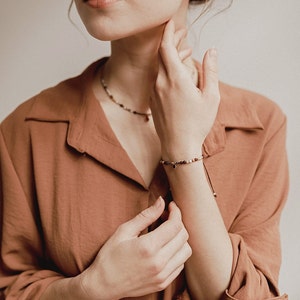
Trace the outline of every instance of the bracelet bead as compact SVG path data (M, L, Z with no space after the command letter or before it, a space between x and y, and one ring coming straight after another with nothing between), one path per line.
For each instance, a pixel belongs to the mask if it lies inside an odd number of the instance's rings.
M203 160L203 156L202 155L199 157L197 157L187 160L172 161L168 161L161 159L160 162L162 165L169 166L173 167L175 169L177 166L189 164L199 161Z

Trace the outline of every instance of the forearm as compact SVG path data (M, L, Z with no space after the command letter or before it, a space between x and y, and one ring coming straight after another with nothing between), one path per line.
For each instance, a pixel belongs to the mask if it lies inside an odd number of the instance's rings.
M174 200L181 210L183 217L183 221L189 233L189 243L193 250L193 254L186 264L186 273L189 289L194 299L218 299L226 289L228 287L231 273L233 252L231 242L218 207L208 183L202 162L195 162L191 164L179 166L175 169L165 166L168 175Z

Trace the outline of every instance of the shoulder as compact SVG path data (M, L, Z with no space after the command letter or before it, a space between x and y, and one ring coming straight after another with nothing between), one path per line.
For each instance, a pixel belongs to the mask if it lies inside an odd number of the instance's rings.
M240 119L245 118L257 118L261 124L265 132L275 131L286 123L286 117L279 105L267 97L258 93L244 89L232 86L224 83L220 83L221 103L220 107L223 113L229 110L233 112L233 114L226 114L234 118Z
M44 90L40 93L19 105L16 109L3 120L0 126L3 135L10 135L19 132L26 131L28 120L33 119L44 121L67 121L75 117L82 104L83 94L99 62L94 62L79 75L75 77L67 79L54 86Z
M0 125L0 131L6 145L10 150L20 146L25 147L25 145L30 145L30 139L31 125L29 120L54 121L67 121L71 116L76 114L80 101L80 97L82 86L81 82L86 71L79 76L65 80L53 87L47 89L18 106L15 110L4 119Z
M67 97L70 93L69 89L70 81L68 80L61 83L54 87L45 90L28 100L24 102L20 105L2 121L0 128L5 141L9 143L14 143L14 141L29 141L29 130L30 125L27 119L34 115L41 116L41 119L50 119L52 115L56 115L57 118L62 115L60 111L64 105L64 118L65 120L70 113L70 110L75 109L70 105L68 105L68 100L61 101L64 99L73 99L73 97ZM65 110L69 107L69 111Z

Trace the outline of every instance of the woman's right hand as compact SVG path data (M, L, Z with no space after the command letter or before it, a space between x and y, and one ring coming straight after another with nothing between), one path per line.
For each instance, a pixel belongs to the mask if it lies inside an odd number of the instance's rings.
M169 206L169 215L167 220L153 231L143 235L140 234L160 217L164 210L165 205L164 200L160 197L153 206L146 209L129 221L121 225L100 250L92 265L80 275L82 289L89 299L118 299L126 297L136 297L145 295L165 289L179 274L182 270L186 261L191 255L192 251L188 243L188 234L182 222L180 209L172 201Z

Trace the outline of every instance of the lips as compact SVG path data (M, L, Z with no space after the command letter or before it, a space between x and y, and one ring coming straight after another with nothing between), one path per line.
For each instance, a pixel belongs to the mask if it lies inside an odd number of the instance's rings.
M119 0L84 0L84 2L88 5L93 8L104 8L109 6L118 1Z
M98 8L98 0L84 0L84 2L88 4L90 6L94 8Z

